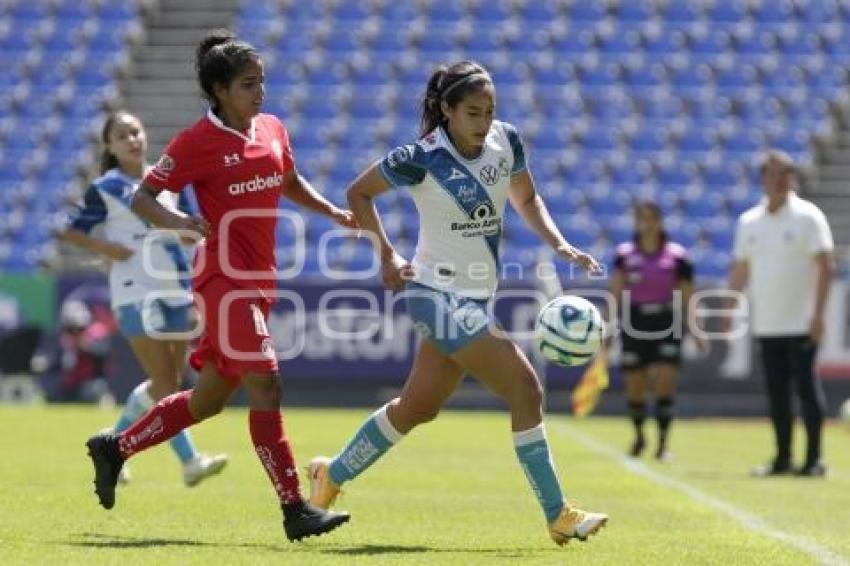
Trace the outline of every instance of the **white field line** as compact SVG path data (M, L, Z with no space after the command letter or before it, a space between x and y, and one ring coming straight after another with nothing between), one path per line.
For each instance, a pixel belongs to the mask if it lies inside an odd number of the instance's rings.
M850 562L845 558L807 538L786 532L772 526L759 516L699 489L689 484L650 468L643 463L628 457L614 447L570 427L555 425L559 430L589 450L619 463L627 470L652 482L678 491L696 502L706 505L728 516L746 529L783 542L809 555L823 565L850 566Z

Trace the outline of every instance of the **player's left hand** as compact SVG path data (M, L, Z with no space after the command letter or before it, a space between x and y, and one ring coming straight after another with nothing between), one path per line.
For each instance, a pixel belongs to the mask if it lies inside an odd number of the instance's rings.
M823 336L825 328L825 324L822 316L814 316L810 322L809 331L809 337L812 342L816 344L820 342Z
M359 229L359 223L351 210L337 209L331 214L332 220L341 226L352 229Z
M590 255L572 246L566 246L557 248L558 255L567 260L578 264L590 274L598 274L602 272L602 266Z

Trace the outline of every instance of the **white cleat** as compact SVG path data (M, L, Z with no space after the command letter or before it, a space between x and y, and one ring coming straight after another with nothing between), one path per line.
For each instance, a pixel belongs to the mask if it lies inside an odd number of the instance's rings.
M560 546L566 544L570 539L576 538L584 542L591 535L595 534L608 522L608 516L601 513L587 512L574 507L565 507L557 519L549 524L549 534L553 541Z
M220 454L213 456L209 456L201 454L194 459L183 466L183 474L185 486L192 487L197 485L202 481L221 472L228 462L228 456L225 454Z
M128 463L124 463L118 476L118 483L124 485L131 483L132 477Z

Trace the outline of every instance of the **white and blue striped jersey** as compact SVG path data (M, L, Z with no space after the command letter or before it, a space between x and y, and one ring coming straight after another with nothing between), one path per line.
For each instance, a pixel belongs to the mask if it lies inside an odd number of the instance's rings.
M499 250L504 209L512 176L526 169L525 151L518 131L508 123L494 121L486 138L481 155L474 159L466 159L459 154L444 129L439 127L413 144L401 146L390 152L379 164L382 173L390 184L397 187L409 187L420 217L419 239L412 263L415 273L414 280L424 285L474 298L488 298L495 292L498 282Z
M169 232L159 231L156 236L148 238L149 250L144 254L143 246L152 227L130 210L133 193L138 189L140 180L128 176L116 168L95 179L84 195L83 204L75 209L70 216L68 227L88 234L95 226L102 225L104 238L133 250L133 255L125 261L112 261L109 275L112 309L143 300L152 292L163 292L159 297L169 305L178 306L187 305L193 301L190 286L191 271L186 251L177 237ZM182 203L178 202L178 195L164 191L159 194L158 199L163 205L176 211Z

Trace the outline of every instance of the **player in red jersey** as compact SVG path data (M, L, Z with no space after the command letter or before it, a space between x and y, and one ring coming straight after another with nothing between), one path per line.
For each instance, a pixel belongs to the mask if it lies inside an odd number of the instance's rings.
M291 541L330 531L350 519L347 513L325 512L302 499L292 449L284 433L280 409L281 395L275 352L266 324L275 286L275 216L282 194L308 209L326 215L345 227L357 226L350 211L342 210L325 200L296 170L286 128L275 116L259 113L265 95L263 63L257 51L224 29L210 32L198 46L196 64L200 85L211 106L207 115L173 139L155 167L145 178L131 205L139 216L160 227L191 232L207 237L198 248L193 286L200 313L205 323L204 334L190 361L201 374L195 389L163 398L152 410L121 434L102 433L86 442L95 467L95 490L102 506L108 509L114 505L116 479L125 459L171 437L180 431L220 412L237 386L244 386L250 405L250 433L255 449L280 499L286 535ZM203 218L178 216L160 205L155 197L162 189L178 192L190 182L194 187Z

